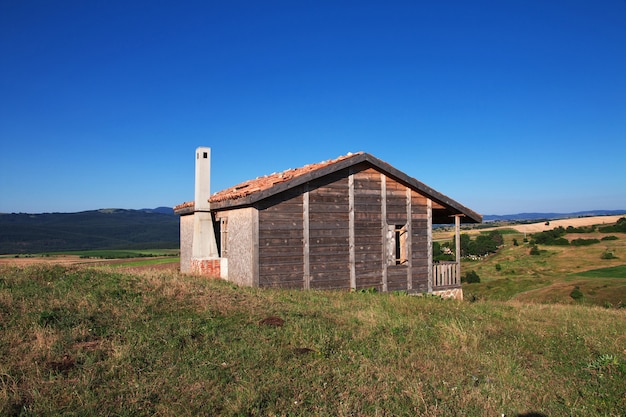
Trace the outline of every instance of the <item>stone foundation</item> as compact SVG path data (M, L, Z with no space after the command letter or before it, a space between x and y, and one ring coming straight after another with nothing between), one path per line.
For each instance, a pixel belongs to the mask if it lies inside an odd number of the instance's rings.
M433 295L437 295L442 297L443 298L450 298L462 301L463 299L463 292L461 288L456 288L454 289L450 289L435 291L432 292Z

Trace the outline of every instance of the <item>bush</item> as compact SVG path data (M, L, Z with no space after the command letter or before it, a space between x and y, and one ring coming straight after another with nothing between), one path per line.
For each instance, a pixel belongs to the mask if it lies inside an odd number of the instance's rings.
M576 286L572 291L570 294L570 297L575 300L577 301L581 300L584 296L583 294L580 290L578 286Z
M617 258L614 254L614 253L608 250L607 250L601 255L601 259L617 259Z
M601 238L601 241L607 241L618 240L618 237L613 235L608 235L610 236L605 236Z
M502 268L500 264L498 262L495 266L496 271L501 271Z
M566 232L569 233L591 233L595 231L596 227L597 226L591 225L593 226L581 227L577 227L569 226L566 228Z
M465 273L467 274L462 275L461 280L462 283L480 283L480 278L476 271L472 270Z
M546 244L550 245L559 246L566 246L570 245L570 242L565 238L561 237L553 240Z
M471 240L471 237L467 234L460 234L460 243L461 255L462 257L473 256L481 257L489 254L497 252L499 246L503 245L503 235L498 231L491 231L490 233L477 236L475 240ZM452 242L452 249L454 252L454 242Z
M519 246L519 244L516 238L514 238L513 241L513 245L515 246Z
M531 246L529 254L535 256L537 256L541 254L541 252L537 246L536 245L532 245L534 246Z
M533 234L532 236L533 240L536 244L557 245L565 245L565 241L569 243L565 238L561 239L566 233L566 229L560 226L553 229Z
M626 233L626 217L623 217L618 220L615 225L599 227L599 231L603 233L607 233L618 232Z
M576 239L572 240L571 245L576 246L587 246L598 243L601 241L597 239L584 239L578 238L580 239Z

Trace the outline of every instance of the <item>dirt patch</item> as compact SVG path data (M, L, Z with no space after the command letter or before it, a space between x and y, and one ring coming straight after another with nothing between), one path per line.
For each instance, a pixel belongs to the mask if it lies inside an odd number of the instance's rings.
M65 255L41 256L8 255L3 255L0 259L0 265L6 265L25 266L45 264L72 265L83 263L91 263L102 260L92 260L81 258L77 255Z

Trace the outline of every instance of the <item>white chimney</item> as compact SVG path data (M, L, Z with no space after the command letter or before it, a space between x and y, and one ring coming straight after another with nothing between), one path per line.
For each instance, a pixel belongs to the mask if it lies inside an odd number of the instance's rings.
M208 200L210 196L210 148L206 147L198 147L196 150L195 177L195 194L194 196L195 210L210 210L210 206Z
M198 147L196 151L195 180L194 213L194 228L192 252L192 258L199 259L216 259L219 257L213 225L213 220L210 211L210 205L209 201L210 195L210 148L206 147Z

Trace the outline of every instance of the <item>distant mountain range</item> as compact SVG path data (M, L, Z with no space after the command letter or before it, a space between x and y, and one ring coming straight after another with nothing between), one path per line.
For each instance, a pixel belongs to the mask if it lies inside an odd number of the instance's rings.
M56 213L28 214L22 213L0 214L0 254L12 254L35 253L75 250L108 249L155 249L179 247L179 218L170 207L161 207L154 209L131 210L119 209L104 209L71 213Z
M567 218L586 217L610 215L617 215L626 214L626 210L592 210L588 211L584 211L569 213L523 213L503 215L483 215L483 222L502 221L534 221L549 220Z

